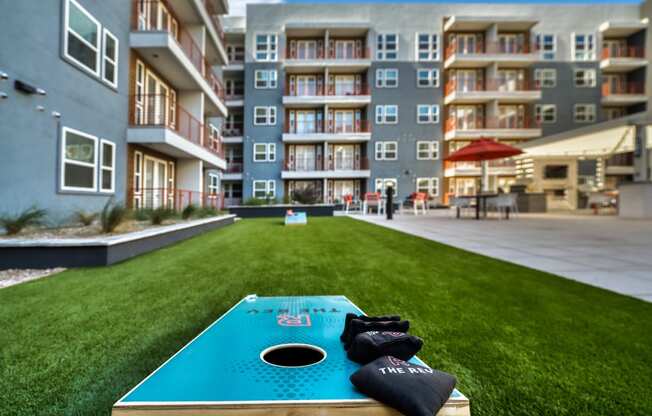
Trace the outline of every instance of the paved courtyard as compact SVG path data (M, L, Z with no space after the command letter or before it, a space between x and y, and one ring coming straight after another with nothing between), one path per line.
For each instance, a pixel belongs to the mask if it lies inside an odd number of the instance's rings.
M454 218L446 210L432 210L427 216L397 215L393 221L374 215L350 215L352 217L484 255L562 276L571 279L652 302L652 221L618 219L614 216L601 216L562 214L523 214L509 221L493 219L478 221L467 218L459 220Z

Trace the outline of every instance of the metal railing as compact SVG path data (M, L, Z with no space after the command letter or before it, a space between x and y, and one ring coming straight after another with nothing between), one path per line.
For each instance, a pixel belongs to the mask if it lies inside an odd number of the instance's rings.
M369 166L367 157L329 157L325 160L321 157L303 157L293 160L284 162L284 171L300 172L321 171L337 171L360 170L365 170L369 169Z
M464 55L488 54L511 55L524 55L533 53L536 49L534 46L527 42L507 43L496 41L492 41L476 42L473 47L469 47L463 44L458 40L454 40L446 47L445 54L446 59L455 54Z
M637 82L633 82L626 80L620 80L615 82L605 81L602 85L602 96L619 95L640 95L645 94L645 87L643 83Z
M470 82L460 82L457 80L450 80L446 83L445 90L446 95L456 92L472 92L479 91L502 92L521 92L536 91L540 90L540 86L536 82L528 80L513 80L497 78L495 79L489 79L482 81L479 80Z
M162 188L130 188L129 193L131 195L132 207L136 209L154 209L163 208L180 211L192 204L196 206L209 207L220 210L224 209L224 193L214 193L171 188Z
M602 59L619 58L644 58L645 54L644 48L637 46L622 46L612 45L602 49Z
M241 162L227 162L226 171L224 172L229 173L242 173L243 171L243 163Z
M222 131L222 135L225 137L238 137L243 136L243 126L242 124L238 126L226 127L224 127Z
M450 117L446 119L445 132L456 131L491 129L532 129L539 128L540 122L529 116L505 117L488 117L476 116L475 120L467 120Z
M327 133L336 134L359 133L369 133L371 130L371 123L367 120L357 120L352 123L336 123L333 119L325 123L321 119L320 121L316 121L312 124L308 123L289 123L289 125L284 126L284 133L295 134L312 134Z
M319 85L312 86L308 88L303 88L299 89L295 86L291 86L287 81L285 89L285 95L288 96L302 97L319 96L361 96L370 95L370 87L365 83L358 85L353 85L351 89L348 84L345 88L343 85L338 86L337 84Z
M371 55L369 48L364 47L360 50L353 50L349 53L340 54L335 50L328 50L322 46L316 46L315 48L302 51L298 50L292 50L288 47L286 47L284 59L291 60L320 60L324 59L335 60L357 60L370 59Z

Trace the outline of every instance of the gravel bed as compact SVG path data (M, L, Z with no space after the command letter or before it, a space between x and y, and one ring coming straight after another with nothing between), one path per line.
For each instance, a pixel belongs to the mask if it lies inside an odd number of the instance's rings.
M0 289L18 284L29 281L34 280L56 274L66 270L65 268L52 268L48 269L16 269L0 270Z

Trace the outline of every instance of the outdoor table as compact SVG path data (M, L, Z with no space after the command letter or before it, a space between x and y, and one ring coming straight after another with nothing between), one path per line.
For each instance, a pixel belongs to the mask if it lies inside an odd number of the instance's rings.
M480 211L482 210L483 215L486 219L487 213L487 199L499 195L495 193L481 193L471 196L461 196L457 198L474 199L476 203L475 206L475 219L478 220L480 219ZM457 218L460 218L460 210L458 206L457 213ZM506 218L509 219L509 210L506 210Z

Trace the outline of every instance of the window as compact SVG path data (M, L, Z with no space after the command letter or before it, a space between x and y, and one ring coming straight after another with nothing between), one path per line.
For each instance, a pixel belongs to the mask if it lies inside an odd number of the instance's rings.
M253 197L260 199L271 198L275 198L275 180L253 180Z
M394 193L394 195L397 195L397 179L393 178L376 178L375 181L375 192L379 192L384 195L386 191L387 187L393 187Z
M417 141L416 145L417 147L417 160L434 160L438 159L439 143L436 141Z
M376 88L394 88L398 87L399 79L399 73L398 69L388 68L384 69L377 69L376 74Z
M79 131L64 127L62 133L62 151L61 186L62 190L83 191L95 191L97 188L97 155L98 139L94 136Z
M439 39L437 34L416 33L416 59L419 61L433 61L439 59Z
M118 55L119 42L116 37L111 34L108 30L104 29L103 45L104 55L103 53L102 76L103 80L115 88L118 86Z
M553 68L544 68L540 69L535 69L535 80L537 87L544 88L552 88L556 86L557 78L557 70Z
M271 126L276 124L276 107L271 106L269 107L254 107L254 125L267 125Z
M375 159L380 161L385 160L397 160L398 145L396 141L380 141L375 143Z
M595 46L595 36L592 34L575 34L575 32L572 36L572 43L573 59L577 61L587 61L596 59Z
M228 59L230 63L237 62L244 62L245 47L241 45L227 45L226 50Z
M255 38L255 59L258 61L277 61L278 53L278 39L277 34L273 33L274 34L257 34Z
M208 183L207 187L209 195L217 195L219 192L219 176L213 173L209 173L208 176Z
M425 193L429 196L439 196L439 178L434 177L432 178L416 178L416 192Z
M255 70L255 88L260 89L273 89L277 87L277 70Z
M433 124L439 122L439 105L417 105L417 124Z
M100 160L101 161L100 168L100 191L113 193L115 189L115 144L106 140L101 140L100 143L101 147Z
M544 179L566 179L568 175L568 165L546 165L544 168Z
M535 43L536 47L540 54L541 60L554 60L556 53L556 36L553 34L537 34L535 39Z
M574 107L574 118L575 122L580 123L585 123L594 122L596 118L596 106L593 104L576 104Z
M74 0L67 0L65 4L66 9L65 14L65 27L64 50L65 56L89 72L98 76L100 75L100 23L80 5Z
M596 86L596 69L574 69L574 76L575 86L581 88L592 87Z
M423 88L434 87L439 87L439 69L423 69L417 69L417 87Z
M254 143L254 162L274 162L276 159L276 143Z
M398 51L399 47L398 42L398 35L394 33L389 34L381 34L377 35L377 60L398 60Z
M398 124L398 105L376 105L376 124Z
M548 124L555 123L557 118L556 109L557 111L556 105L552 104L540 104L535 106L535 117L537 122L542 123Z

